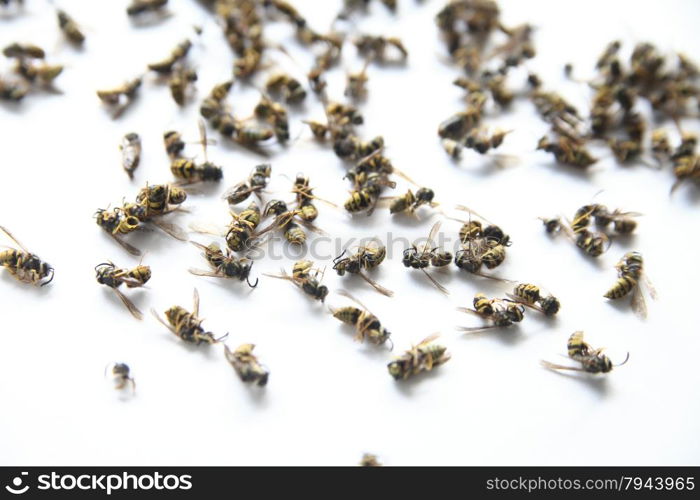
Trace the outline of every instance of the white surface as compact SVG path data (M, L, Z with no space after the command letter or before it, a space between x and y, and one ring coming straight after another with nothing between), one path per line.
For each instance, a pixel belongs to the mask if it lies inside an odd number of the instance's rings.
M60 2L87 30L86 50L78 53L60 40L53 14L44 1L29 0L24 17L0 20L0 45L23 39L49 48L52 60L68 65L56 83L65 95L30 95L19 108L0 107L3 171L0 189L0 220L27 246L56 267L56 281L41 289L20 285L1 272L0 464L88 464L193 465L216 464L355 464L366 450L387 464L551 464L699 464L698 352L695 289L700 279L697 263L697 188L685 185L670 199L671 173L638 166L620 167L609 156L591 169L590 179L556 168L549 156L532 150L546 127L526 101L495 123L514 130L499 152L519 156L517 165L497 171L468 151L458 166L442 152L435 131L439 122L460 107L462 92L450 83L459 73L438 60L442 50L433 18L443 1L420 3L404 0L395 21L377 4L369 17L357 17L357 30L401 36L411 53L407 69L370 67L370 99L362 108L367 124L359 129L366 138L383 133L393 162L419 182L433 187L444 207L465 203L502 225L515 241L499 275L542 284L560 297L564 309L552 325L530 313L519 330L464 338L454 327L480 324L454 308L470 304L475 292L502 293L504 288L452 270L439 278L452 291L448 299L400 264L400 249L381 268L376 280L397 292L392 300L379 295L360 282L326 273L325 285L350 289L380 317L393 334L396 354L437 330L454 357L448 364L410 383L398 384L385 371L392 352L353 342L351 332L287 282L261 277L259 288L191 276L186 268L204 266L197 250L157 233L137 237L155 274L147 290L130 294L144 312L177 304L190 308L193 286L199 288L206 327L217 333L230 332L230 345L251 341L272 375L264 392L242 384L217 348L189 349L148 314L143 322L134 321L110 291L95 284L93 266L109 258L124 267L137 264L92 222L94 209L134 197L140 185L171 180L161 141L163 131L174 127L195 138L198 102L177 110L166 88L147 79L137 103L120 120L112 121L93 93L141 73L147 63L160 59L198 23L205 33L191 54L200 72L197 100L228 76L233 58L212 18L194 1L171 2L174 16L153 28L132 28L124 12L125 2ZM587 88L563 81L561 67L570 60L583 78L608 40L623 38L625 52L642 39L697 57L698 2L614 2L501 2L506 24L529 21L537 25L537 57L528 64L547 84L583 104ZM537 216L572 212L603 188L599 200L611 206L644 212L637 234L628 246L617 242L598 262L585 259L566 239L548 240ZM306 130L288 152L274 155L271 189L290 199L288 178L301 170L310 176L318 194L342 203L348 191L343 167L330 150L315 145ZM630 248L643 252L660 297L644 324L624 305L612 306L601 296L615 278L614 263ZM540 368L539 359L561 360L569 333L582 328L593 345L608 347L614 360L631 351L630 362L603 380L562 376ZM260 159L230 144L210 147L210 158L226 166L223 185L187 200L193 213L179 221L227 222L227 211L218 194L245 177ZM420 222L389 217L385 210L351 219L322 205L318 225L339 239L392 233L411 239L426 235L431 224L425 211ZM143 136L145 152L134 183L120 170L118 144L122 134L134 130ZM135 398L122 398L101 377L106 363L127 361L138 383ZM295 1L314 27L324 31L337 8L337 2ZM295 63L273 51L274 58L302 78L311 61L303 50L293 50ZM256 91L236 89L229 100L241 117L249 114ZM292 262L266 259L255 263L254 277ZM343 69L331 79L330 96L342 99ZM282 23L269 33L274 40L292 40L292 30ZM311 96L306 116L322 118L321 106ZM347 45L345 69L358 69L353 49ZM301 130L300 114L293 114L292 137ZM345 304L343 298L330 294L327 304ZM459 224L449 221L442 229L455 233Z

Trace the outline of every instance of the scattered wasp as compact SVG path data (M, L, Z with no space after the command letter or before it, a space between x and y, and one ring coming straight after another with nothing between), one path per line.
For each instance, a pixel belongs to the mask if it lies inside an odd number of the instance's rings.
M255 284L251 284L249 280L250 273L253 263L246 258L240 259L234 256L228 248L224 252L216 242L206 246L196 242L190 242L204 252L203 255L213 270L214 271L205 271L194 269L189 270L193 275L201 276L223 278L233 278L242 281L246 281L251 288L257 287L258 282L257 278Z
M563 164L584 169L599 161L591 155L582 143L582 142L566 136L561 136L554 142L550 141L545 135L539 141L536 149L545 151L553 154L557 162Z
M162 319L154 309L151 310L152 314L175 335L185 342L199 345L203 343L208 344L214 344L219 342L225 338L228 334L216 339L212 333L205 331L201 326L203 319L199 319L199 295L196 289L194 291L194 304L192 313L179 306L174 306L165 311L167 323Z
M316 121L308 120L310 121L303 121L303 123L307 124L315 138L320 141L325 141L330 131L330 127L326 124Z
M363 467L378 467L383 465L378 461L377 456L369 453L365 453L362 457L361 462L358 464Z
M118 268L114 263L109 261L104 263L98 264L95 268L97 282L112 289L133 316L137 319L141 320L143 316L140 310L134 305L132 301L123 294L118 288L123 284L130 288L136 288L141 287L147 283L151 277L151 270L149 266L140 265L130 270Z
M234 350L230 350L228 346L224 344L225 352L225 356L227 360L233 367L240 378L244 382L253 382L262 388L267 384L269 376L269 371L259 363L257 357L253 354L254 344L243 344Z
M521 303L507 299L488 299L483 293L477 293L473 300L473 309L461 307L457 310L477 315L491 323L490 325L478 327L458 327L458 331L469 332L477 332L489 329L507 327L515 323L521 322L524 318L525 308Z
M372 313L360 302L350 294L342 289L337 293L355 302L360 308L353 306L347 306L335 309L331 308L331 312L335 318L346 324L354 327L356 331L355 340L363 343L365 339L369 342L376 345L382 345L390 340L391 333L384 327L381 324L377 317Z
M288 280L301 289L306 294L316 300L323 302L328 294L329 290L325 285L321 285L317 277L320 271L316 270L312 276L311 269L308 265L308 261L299 261L295 266L295 271L291 277L281 268L281 275L265 274L265 276Z
M56 65L44 63L32 63L24 59L20 59L15 67L15 72L29 82L37 82L45 87L50 86L53 82L62 72L64 68L62 65Z
M441 144L446 153L453 159L456 160L460 159L462 153L463 147L461 143L453 139L447 138L441 140Z
M366 98L368 92L367 87L368 79L367 70L370 60L368 59L363 66L362 70L355 73L348 73L346 79L346 86L344 91L344 95L354 100L361 100Z
M292 191L296 197L296 202L297 206L300 211L299 217L307 222L311 222L316 219L318 215L318 211L313 202L315 200L319 200L337 209L337 205L331 202L318 197L313 194L313 189L310 185L309 178L301 174L297 174L294 183Z
M42 48L32 44L21 44L16 42L6 46L3 50L3 54L5 57L17 59L21 60L26 59L43 59L45 56L45 52Z
M58 24L60 29L68 39L68 40L77 45L82 45L85 39L85 36L80 29L78 25L71 16L69 16L64 10L58 10L57 13Z
M251 202L249 206L238 214L231 213L233 219L227 230L225 237L228 248L236 252L244 250L253 236L253 233L259 224L261 219L261 213L259 207L255 202Z
M567 220L564 224L559 218L559 225L553 227L551 232L545 224L545 228L552 234L562 229L569 239L574 242L576 246L589 256L596 258L603 254L609 247L611 243L610 239L605 233L590 231L588 227L599 205L586 205L578 209L572 222ZM601 212L602 215L607 215L607 208L604 214ZM552 221L557 219L549 219Z
M506 131L498 129L489 135L484 127L475 127L468 132L464 141L465 147L475 150L480 154L485 154L491 149L495 149L501 146L506 135L513 131L512 130Z
M145 210L144 216L148 219L154 216L164 215L180 209L180 205L186 201L187 197L186 191L177 186L169 184L159 184L155 185L148 185L140 190L136 199L136 203L143 206Z
M5 228L0 225L0 230L14 242L20 249L10 248L0 252L0 266L5 267L15 279L24 283L30 283L36 285L44 286L52 281L54 276L54 268L49 264L41 260L37 255L30 252Z
M131 375L130 367L124 363L113 363L105 368L105 377L109 371L109 373L113 378L115 385L115 389L120 390L124 389L129 383L132 388L132 392L135 391L136 384L134 379Z
M130 17L138 16L144 13L158 12L168 4L168 0L132 0L131 4L127 6L126 12Z
M170 130L172 131L166 131L163 135L163 139L165 147L166 152L171 159L172 160L180 156L185 147L185 142L184 142L180 133L176 131Z
M274 134L278 141L282 143L288 141L290 137L289 128L289 121L287 111L283 105L274 101L263 95L254 110L255 115L259 118L266 121L273 129Z
M282 73L278 73L269 77L265 84L265 89L272 94L281 94L287 104L300 104L306 97L306 92L299 81L289 75Z
M373 242L372 245L359 247L355 253L345 257L346 250L333 260L333 268L340 277L346 274L344 273L358 275L380 293L389 297L393 296L393 292L380 285L369 277L364 271L373 269L379 266L386 256L386 247Z
M141 139L138 134L132 132L127 134L124 136L120 145L120 149L122 153L122 166L131 179L133 179L133 173L138 166L140 161L142 149Z
M247 181L241 182L230 188L222 195L222 199L225 199L229 205L236 205L246 200L253 193L260 198L260 192L266 187L271 175L271 164L260 164L255 166L248 178Z
M577 331L572 334L567 343L568 354L570 358L580 363L580 367L565 366L556 364L542 360L541 363L543 367L553 370L570 370L584 372L593 374L608 373L616 366L624 365L629 359L629 352L622 363L614 365L608 356L602 353L603 348L594 349L587 343L583 339L583 331Z
M353 41L360 55L384 63L403 63L408 57L408 52L401 40L396 37L389 37L366 35L361 35ZM397 52L394 55L390 54L391 47Z
M159 62L148 64L148 69L161 74L167 74L173 71L176 64L186 57L192 46L192 42L188 39L186 39L179 43L171 52L169 56Z
M618 209L610 212L605 206L597 204L594 207L592 214L596 225L601 228L607 228L611 223L615 232L620 235L627 235L632 233L637 227L637 221L633 218L643 215L637 212L623 212Z
M419 343L408 350L402 355L396 358L387 365L390 375L397 380L404 380L413 375L430 371L435 367L443 364L450 360L451 356L447 351L446 347L436 344L432 344L439 336L437 333L424 339Z
M408 268L420 269L436 288L445 294L449 294L448 290L431 276L425 269L430 266L442 268L448 265L452 260L452 256L449 252L433 247L434 243L434 239L439 230L441 224L438 220L431 229L426 242L420 250L414 245L404 250L402 261L403 265Z
M274 220L267 226L256 233L255 236L258 237L272 230L278 229L283 231L285 237L291 244L298 245L303 245L307 239L307 235L297 222L301 224L306 228L317 233L323 233L323 231L311 223L301 218L302 211L300 209L288 210L286 203L280 200L271 200L266 206L263 213L264 216L274 216Z
M13 81L5 80L0 76L0 99L8 101L19 102L24 98L29 91L29 88L25 85Z
M414 194L412 190L409 189L404 195L391 198L389 209L391 214L406 213L414 215L417 209L423 205L427 205L434 208L439 203L433 202L434 196L434 192L432 189L421 187Z
M179 65L172 73L168 80L168 85L173 99L178 105L183 106L185 103L186 95L191 84L197 81L198 77L196 71L183 65Z
M539 287L533 284L521 283L515 286L512 293L506 295L511 299L541 312L548 317L556 316L560 308L560 303L558 299L551 294L545 295Z
M652 298L656 299L656 291L643 270L643 260L642 255L638 252L627 252L615 266L618 273L618 278L614 285L605 293L604 297L609 299L614 300L624 297L632 292L631 304L634 312L644 319L647 315L647 309L642 287L644 285Z
M651 149L654 156L659 162L670 158L672 149L667 132L663 129L657 129L652 132L651 139Z
M133 255L137 256L141 256L141 251L128 243L122 240L119 235L127 234L140 228L141 221L136 217L125 215L124 211L118 207L113 210L99 209L94 214L97 225L104 229L108 234L128 252Z
M184 184L190 184L198 182L220 181L223 176L222 168L208 161L207 152L207 145L206 128L204 122L200 120L198 123L202 145L204 153L204 163L198 164L192 159L179 157L174 159L171 164L171 173Z
M373 172L366 175L365 183L359 183L356 178L356 184L361 184L357 189L351 192L349 197L344 204L345 210L351 213L355 213L366 210L368 216L372 214L376 206L382 187L386 187L395 188L395 183L387 179L386 175Z
M98 98L106 105L114 109L114 118L118 117L135 98L142 83L142 77L138 77L126 82L119 86L112 89L104 90L98 90L97 93Z
M548 218L540 217L540 219L543 223L545 230L548 234L556 234L561 230L562 226L562 222L560 217L554 217Z

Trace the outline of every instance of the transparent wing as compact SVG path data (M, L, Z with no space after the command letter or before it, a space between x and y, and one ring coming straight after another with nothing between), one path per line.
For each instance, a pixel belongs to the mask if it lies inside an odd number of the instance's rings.
M20 247L20 249L26 253L31 253L11 234L9 230L2 226L0 226L0 230L6 234L10 239Z
M391 298L394 294L394 292L382 286L368 276L364 273L360 271L359 275L369 284L376 290L380 293Z
M114 291L129 311L136 319L141 320L144 318L141 312L133 303L129 298L124 295L121 291L116 288L113 288Z

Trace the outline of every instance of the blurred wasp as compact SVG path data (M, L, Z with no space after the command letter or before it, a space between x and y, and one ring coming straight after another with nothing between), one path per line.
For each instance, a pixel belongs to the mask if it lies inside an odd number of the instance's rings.
M512 300L523 304L542 313L548 317L552 317L556 315L560 308L560 303L558 299L552 295L543 293L542 289L536 285L525 283L519 283L514 288L512 293L506 294Z
M203 319L199 319L199 295L196 288L194 291L194 301L193 312L189 312L180 306L174 306L165 311L165 315L167 322L162 319L154 309L151 310L152 314L175 335L185 342L198 345L203 343L208 344L214 344L219 342L225 338L228 334L218 338L214 337L213 333L205 331L201 326Z
M656 291L644 271L642 255L638 252L628 252L622 258L615 267L618 272L618 278L614 285L605 293L604 297L613 300L619 299L626 296L631 292L632 294L631 304L634 312L644 319L647 315L647 309L642 286L646 288L652 298L656 300L657 296Z
M259 363L257 358L252 352L255 346L254 344L244 344L232 351L227 345L224 345L226 359L231 364L238 375L243 382L253 382L262 388L267 384L269 376L269 371Z
M176 46L166 58L155 63L148 64L148 69L160 74L167 74L172 72L176 64L177 64L186 57L192 47L192 43L188 38L176 45Z
M289 75L282 73L278 73L270 76L265 83L265 87L266 91L275 94L280 94L288 104L300 104L306 97L306 92L299 81Z
M136 288L144 286L151 279L151 270L149 266L140 265L130 270L119 268L113 263L109 261L104 263L98 264L95 268L97 282L112 289L133 316L137 319L141 320L143 316L140 310L134 305L135 304L118 289L123 284L130 288Z
M131 4L128 5L126 11L128 15L132 17L140 15L146 13L158 13L163 7L167 5L168 0L132 0Z
M19 249L11 248L0 252L0 266L5 267L14 278L24 283L43 286L51 282L54 276L54 268L49 264L41 260L37 255L30 252L5 228L0 225L0 230L19 247Z
M187 97L188 92L192 84L198 80L197 72L183 64L179 64L174 69L168 79L168 85L173 99L179 106L183 106Z
M275 136L280 143L284 143L290 139L288 112L283 105L272 100L263 94L260 100L254 109L255 116L271 125Z
M413 346L402 355L396 358L387 365L390 375L397 380L404 380L419 373L431 371L435 367L443 364L450 360L451 356L447 351L446 347L436 344L432 344L439 336L437 333L424 339L416 345Z
M73 18L64 11L59 9L57 12L57 16L58 24L60 29L69 41L77 45L81 45L84 43L85 37L80 28Z
M358 466L367 467L378 467L382 465L378 460L377 456L369 453L365 453L362 457L361 461Z
M124 363L112 363L105 368L105 375L106 377L108 372L113 378L115 385L115 389L120 390L124 389L129 383L132 388L132 392L134 392L136 386L134 378L131 375L130 367Z
M389 37L366 35L360 35L353 42L357 49L358 53L362 56L385 63L404 63L408 56L408 52L401 40L396 37ZM391 49L395 49L395 54L391 54Z
M97 97L106 105L113 109L113 117L117 118L123 113L131 102L135 99L142 82L142 78L138 77L128 81L117 87L106 90L97 90Z
M142 150L141 140L138 134L131 132L133 133L127 133L123 138L119 147L122 153L122 167L128 175L130 179L133 179L134 170L139 166Z
M208 246L192 241L191 243L204 252L203 255L213 270L214 271L205 271L194 269L189 270L193 275L201 276L223 278L234 278L240 281L246 281L251 288L257 287L258 282L257 278L255 284L250 284L249 277L253 262L245 258L240 259L231 254L230 248L223 251L217 243L212 243Z
M583 340L583 331L577 331L572 334L567 343L568 356L572 359L580 363L580 367L567 366L555 364L547 361L542 360L540 365L552 370L569 370L595 374L604 373L608 373L616 366L624 365L629 359L629 352L622 363L614 365L608 356L602 353L604 348L593 349L590 345Z
M353 100L362 100L366 98L368 93L367 86L368 81L367 70L370 60L368 59L363 66L361 71L354 73L348 73L346 77L346 86L343 94Z
M198 123L204 155L204 163L198 164L192 159L180 157L174 159L171 164L171 173L178 179L181 185L191 184L199 182L208 182L221 180L223 176L223 171L221 167L214 164L208 160L207 151L207 144L206 127L203 121L199 119Z
M16 59L44 59L46 54L42 48L33 44L27 43L23 44L15 42L3 48L3 55L6 57Z
M361 342L367 341L376 345L382 345L390 340L391 333L383 326L376 316L367 309L360 301L344 290L339 290L338 294L343 296L353 301L360 308L353 306L347 306L335 309L330 307L331 314L337 319L346 324L354 327L356 332L355 340ZM393 350L393 341L391 347Z
M403 265L408 268L419 269L423 272L437 289L448 295L449 291L432 277L425 269L430 266L442 268L450 264L452 260L452 254L443 250L438 250L434 245L434 239L439 230L441 224L438 220L433 226L427 238L426 242L420 250L414 245L404 250L402 261Z
M6 80L0 77L0 99L7 101L19 102L24 98L29 91L29 87L24 84L14 81Z
M260 199L260 192L266 187L271 175L271 164L260 164L255 166L248 178L247 181L241 182L230 188L222 195L222 199L225 199L229 205L234 205L243 202L253 193Z
M553 154L558 163L580 168L585 169L597 162L599 160L592 156L590 152L584 146L582 141L568 136L562 135L553 142L546 136L542 137L539 141L536 149L545 151Z
M294 266L293 273L290 277L283 268L280 275L268 274L263 274L266 276L281 279L288 280L301 289L305 294L318 301L324 302L329 290L325 285L321 285L318 279L319 270L315 270L312 276L311 272L310 261L298 261Z
M373 242L369 245L359 247L355 253L345 257L346 250L333 260L333 268L340 277L346 274L344 273L358 275L374 288L378 292L390 297L393 296L393 292L380 285L369 277L364 271L373 269L379 266L385 258L386 254L386 247Z
M477 332L495 328L508 327L523 320L525 309L523 305L515 301L497 298L489 299L482 293L477 293L473 300L473 309L461 307L457 310L464 312L474 314L488 321L490 325L478 327L458 327L457 330L465 332Z

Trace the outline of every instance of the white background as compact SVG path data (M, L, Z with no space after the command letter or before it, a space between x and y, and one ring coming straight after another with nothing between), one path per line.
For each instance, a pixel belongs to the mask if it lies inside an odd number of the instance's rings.
M205 267L197 249L156 232L131 240L148 251L144 261L154 269L148 289L129 293L143 311L191 305L192 288L199 288L205 327L217 333L229 332L231 346L250 341L272 374L264 391L242 384L218 348L188 348L147 313L143 322L134 321L111 291L95 283L93 266L110 258L124 268L137 263L100 230L91 218L95 210L134 196L141 185L172 180L160 136L173 127L194 139L199 98L230 75L232 56L210 14L194 1L171 1L173 17L152 27L133 27L123 10L127 2L60 1L83 26L89 39L81 52L61 41L49 3L29 0L24 16L0 19L0 44L28 40L48 48L50 60L67 65L57 84L63 95L31 95L19 106L1 106L2 180L0 187L0 223L56 268L55 282L39 290L16 282L4 271L0 280L0 462L4 464L127 464L131 465L290 464L353 465L366 450L390 465L699 464L700 415L697 320L697 186L685 185L670 199L671 173L639 165L620 167L603 148L601 161L584 176L556 166L548 154L532 151L546 127L526 100L516 104L513 112L487 122L514 130L498 152L518 158L503 170L467 150L461 163L451 162L441 149L436 133L438 122L461 108L462 91L450 83L460 73L445 63L433 16L444 2L402 0L396 19L374 4L370 16L357 16L354 30L402 37L411 54L407 68L369 67L370 98L362 108L367 124L359 129L365 137L383 134L390 159L419 183L433 187L444 209L465 203L504 227L514 240L500 276L539 283L555 293L564 304L558 320L550 323L531 313L518 329L466 338L455 331L456 325L477 326L480 319L455 311L470 304L475 291L503 294L505 287L451 270L438 278L452 291L447 298L400 264L400 249L381 267L375 279L397 292L391 299L378 295L361 281L326 273L324 281L331 289L348 288L372 309L393 333L396 354L437 330L454 357L447 365L407 383L397 383L387 374L388 350L353 342L353 333L289 283L262 277L258 288L189 275L188 267ZM623 39L625 56L636 42L650 40L665 50L682 50L697 59L699 2L609 2L501 1L505 24L534 23L538 56L527 66L582 107L590 90L562 79L562 66L571 60L579 77L589 77L597 54L614 38ZM203 25L204 33L190 55L200 72L197 100L178 110L165 87L148 75L137 102L120 120L112 120L94 94L138 74L192 32L192 24ZM572 212L604 188L596 200L613 207L643 212L636 237L618 242L596 262L585 258L564 237L550 242L536 217ZM309 175L319 195L342 203L347 195L344 167L331 150L315 144L299 120L324 116L312 95L303 113L293 113L292 136L300 138L285 153L273 148L271 190L290 200L288 178L301 171ZM434 219L426 210L419 221L389 217L386 209L354 218L322 205L318 225L338 239L392 234L411 240L426 235ZM601 296L615 280L614 264L625 251L641 250L660 296L644 323L633 315L627 302L611 305ZM225 187L244 179L261 159L231 144L210 147L209 158L225 166L224 183L187 200L192 213L177 222L227 223L227 207L218 197ZM592 345L607 347L614 361L631 352L630 362L603 379L559 375L540 368L539 359L561 361L570 332L583 329ZM273 50L269 57L302 79L312 60L294 41L290 26L276 22L268 37L291 44L293 60ZM130 130L143 136L145 154L133 182L120 170L118 142ZM112 361L128 362L138 383L134 398L113 390L103 378L103 368ZM340 2L295 1L315 29L326 30ZM330 78L330 96L341 100L344 71L360 68L352 46L347 45L345 63ZM250 114L257 91L237 86L228 100L239 117ZM290 266L291 261L263 259L253 266L253 276ZM331 292L326 304L344 305L347 301ZM454 235L460 224L446 221L442 229ZM201 154L195 144L186 153ZM397 194L409 187L401 180Z

